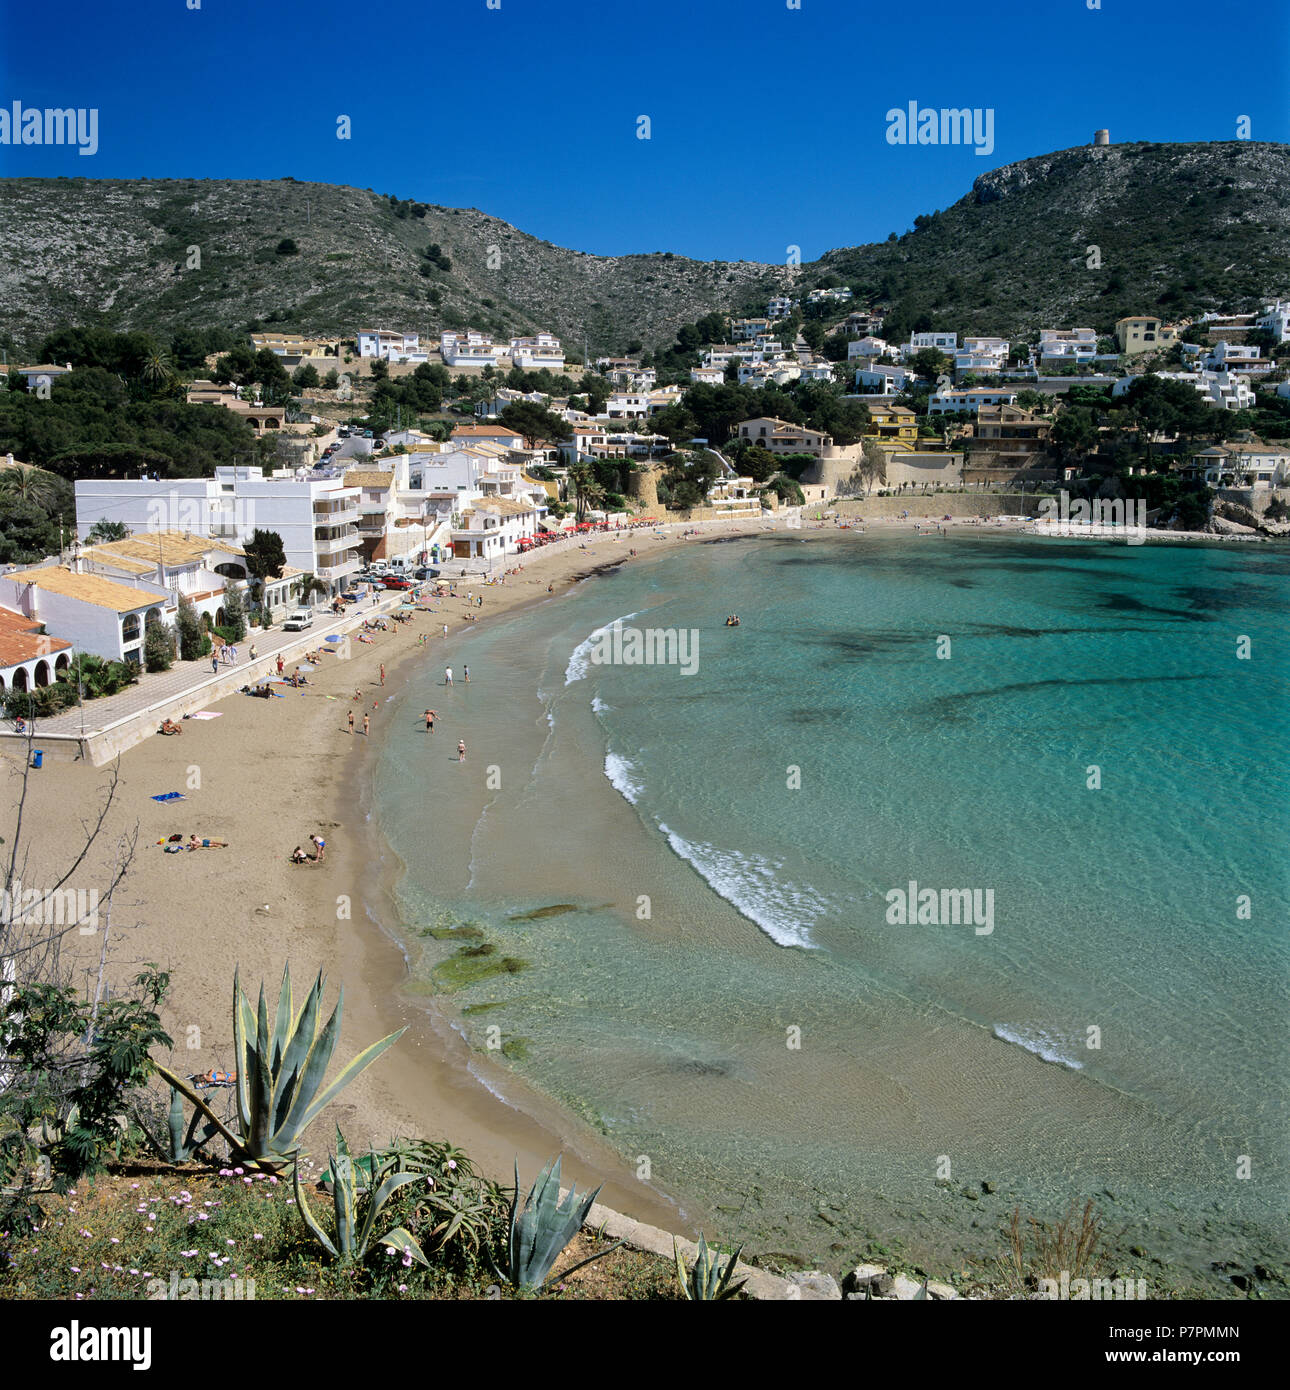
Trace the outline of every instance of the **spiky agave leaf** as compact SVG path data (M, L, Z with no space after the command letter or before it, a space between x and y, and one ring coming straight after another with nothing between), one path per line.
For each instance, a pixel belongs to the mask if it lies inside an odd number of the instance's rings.
M558 1257L583 1224L600 1191L600 1186L577 1202L576 1186L572 1186L563 1202L560 1198L561 1155L543 1168L529 1193L522 1211L518 1209L519 1185L517 1162L515 1168L515 1190L511 1206L508 1248L510 1281L521 1290L541 1289ZM621 1240L607 1250L595 1254L564 1271L562 1277L610 1253L621 1245Z
M294 1192L297 1208L309 1229L324 1248L334 1257L340 1257L336 1246L317 1220L309 1205L302 1185L300 1181L299 1160L297 1155L293 1170L293 1178Z
M384 1236L379 1238L379 1243L403 1253L407 1253L428 1269L429 1263L417 1241L404 1227L400 1226L393 1229Z
M734 1298L748 1281L746 1277L735 1284L731 1282L743 1246L738 1248L723 1267L706 1244L704 1233L700 1232L693 1269L687 1274L683 1257L674 1238L674 1254L678 1277L684 1297L690 1301L721 1301Z
M371 1045L350 1062L328 1087L322 1084L338 1040L343 1012L343 988L326 1026L318 1028L325 979L320 971L297 1013L288 967L284 973L271 1030L262 986L257 1008L253 1009L234 972L234 1041L238 1059L237 1108L242 1134L241 1148L250 1160L260 1162L287 1162L298 1148L303 1131L338 1094L402 1035L402 1029Z

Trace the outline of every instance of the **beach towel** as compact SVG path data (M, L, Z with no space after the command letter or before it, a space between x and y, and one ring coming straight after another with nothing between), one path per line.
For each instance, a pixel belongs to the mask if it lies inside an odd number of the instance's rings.
M187 716L192 719L201 720L208 720L221 717L221 712L204 711L199 711Z
M186 799L183 794L176 792L170 792L151 796L154 801L163 802Z

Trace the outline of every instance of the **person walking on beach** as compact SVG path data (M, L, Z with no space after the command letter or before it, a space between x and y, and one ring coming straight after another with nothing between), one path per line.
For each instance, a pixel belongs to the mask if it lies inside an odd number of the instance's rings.
M445 668L445 685L449 687L453 686L453 674L451 666Z
M282 656L278 655L276 662L277 673L279 677L281 677L284 669L284 660Z
M463 740L459 740L458 747L458 757L459 763L463 763L466 759L466 746Z
M448 625L445 623L443 626L443 637L446 639L448 636Z
M212 673L217 675L219 666L219 656L218 651L212 652Z
M325 851L325 840L316 833L310 836L311 843L314 845L316 852L316 862L320 863L323 862Z
M464 683L469 683L470 679L469 673L469 669L468 665L463 668Z
M427 709L424 713L426 728L426 732L433 733L434 729L434 723L436 716L436 712L431 709Z
M353 736L355 723L353 708L348 713L348 723L350 736Z
M252 661L257 660L257 653L255 644L253 642L249 648L249 656Z
M380 685L383 687L385 683L385 667L382 662L380 665Z
M364 713L363 720L363 729L365 737L370 736L370 716L366 713Z

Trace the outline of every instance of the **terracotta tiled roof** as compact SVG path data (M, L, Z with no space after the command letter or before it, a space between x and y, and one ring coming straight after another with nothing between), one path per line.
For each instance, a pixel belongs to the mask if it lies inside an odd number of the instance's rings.
M394 472L377 470L355 470L346 472L343 479L345 487L362 487L387 489L394 484Z
M54 657L57 653L71 649L72 643L40 634L41 623L5 609L0 609L0 670L8 669L33 658Z

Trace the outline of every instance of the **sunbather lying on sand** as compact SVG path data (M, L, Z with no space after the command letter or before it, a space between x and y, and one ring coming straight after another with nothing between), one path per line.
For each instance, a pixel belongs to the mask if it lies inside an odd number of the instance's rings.
M200 839L195 834L190 836L186 846L187 850L192 850L204 848L211 848L228 847L228 842L208 838Z
M181 727L173 721L167 719L162 722L159 729L159 733L163 735L180 735L184 732Z

